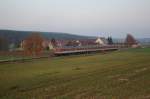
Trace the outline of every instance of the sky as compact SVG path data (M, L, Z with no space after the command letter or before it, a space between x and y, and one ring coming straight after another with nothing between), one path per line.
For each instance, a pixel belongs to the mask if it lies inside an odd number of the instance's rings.
M27 31L35 31L56 32L60 32L92 36L99 36L104 37L111 36L117 38L123 38L129 33L138 38L150 38L150 0L0 0L0 29L22 30Z

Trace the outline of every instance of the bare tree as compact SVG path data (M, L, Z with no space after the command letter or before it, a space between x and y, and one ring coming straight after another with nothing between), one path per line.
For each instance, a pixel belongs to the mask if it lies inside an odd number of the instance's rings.
M134 37L130 34L128 34L125 41L126 44L132 46L132 45L137 44L137 42Z
M36 56L41 54L43 50L43 44L42 46L43 40L43 39L41 35L37 33L34 33L32 34L27 38L24 40L22 45L24 50L27 55L35 55Z

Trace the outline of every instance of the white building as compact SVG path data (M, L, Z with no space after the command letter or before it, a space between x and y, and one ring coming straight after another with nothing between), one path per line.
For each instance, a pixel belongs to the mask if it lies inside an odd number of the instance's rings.
M104 38L100 37L102 38L98 37L95 42L96 43L100 45L107 45L108 43L108 41Z

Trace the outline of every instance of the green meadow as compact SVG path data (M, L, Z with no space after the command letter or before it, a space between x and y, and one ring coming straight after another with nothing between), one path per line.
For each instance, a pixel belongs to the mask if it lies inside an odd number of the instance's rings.
M122 50L108 53L104 54L101 53L85 55L79 55L67 56L57 57L46 59L34 60L29 62L15 63L6 63L0 64L0 99L149 99L150 97L150 48L143 48L139 49L134 49Z

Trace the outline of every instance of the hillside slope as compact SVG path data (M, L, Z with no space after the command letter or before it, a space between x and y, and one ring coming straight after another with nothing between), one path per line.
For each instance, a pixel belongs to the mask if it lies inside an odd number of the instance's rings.
M83 36L76 35L65 33L51 32L45 32L31 31L21 31L7 30L0 30L0 37L3 38L7 39L8 41L13 43L17 43L29 36L30 34L35 33L40 33L44 38L49 39L53 38L58 39L80 39L91 38L93 37Z

